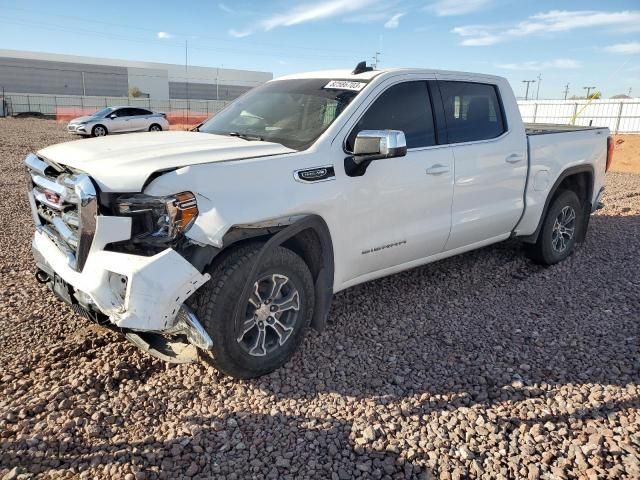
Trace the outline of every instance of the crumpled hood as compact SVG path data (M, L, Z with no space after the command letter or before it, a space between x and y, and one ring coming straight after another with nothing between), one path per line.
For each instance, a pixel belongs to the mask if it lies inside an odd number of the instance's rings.
M56 163L86 172L95 180L102 191L121 192L139 192L150 175L158 171L169 170L191 165L291 153L296 151L276 143L244 140L240 138L196 132L176 131L150 132L117 135L72 141L51 146L38 151L39 155Z

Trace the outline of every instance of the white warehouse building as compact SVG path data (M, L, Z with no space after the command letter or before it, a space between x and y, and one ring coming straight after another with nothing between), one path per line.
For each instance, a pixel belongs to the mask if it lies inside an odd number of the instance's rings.
M248 90L273 78L273 73L266 72L198 66L169 64L111 59L0 49L0 92L29 94L127 97L130 88L137 88L148 98L156 100L178 99L233 100Z

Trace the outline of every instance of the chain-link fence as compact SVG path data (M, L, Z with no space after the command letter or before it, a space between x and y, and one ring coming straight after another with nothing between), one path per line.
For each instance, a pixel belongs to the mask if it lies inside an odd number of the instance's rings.
M540 100L518 101L520 111L524 121L530 123L572 124L582 126L608 127L612 133L640 133L640 99L611 100Z
M105 107L128 105L148 109L153 111L166 113L170 123L175 124L195 125L220 111L231 102L219 100L182 100L178 99L164 100L159 100L148 98L76 96L61 95L22 94L9 93L4 96L4 114L8 116L13 116L23 114L40 114L54 118L61 121L68 121L77 117L90 114ZM3 109L0 106L0 114Z

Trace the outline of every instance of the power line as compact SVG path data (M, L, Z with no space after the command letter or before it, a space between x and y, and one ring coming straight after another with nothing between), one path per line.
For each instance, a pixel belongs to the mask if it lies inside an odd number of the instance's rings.
M252 41L242 38L242 42L246 44L254 44L259 47L270 46L281 48L283 47L300 50L304 50L326 52L332 51L342 53L350 53L354 55L358 54L359 52L352 50L339 49L323 47L312 47L273 42ZM120 23L104 21L86 17L48 13L48 16L78 20L84 22L100 24L114 27L125 28L128 30L135 30L157 34L157 29L153 29ZM175 35L195 39L209 39L218 42L223 42L235 44L238 40L198 33L199 34L179 32L171 32ZM41 11L28 9L17 7L12 7L4 12L15 10L30 13L41 13ZM31 22L30 18L23 18L24 21Z
M111 39L116 38L128 41L159 46L158 42L152 40L110 33L106 33L78 28L71 28L54 24L30 21L17 20L4 16L0 15L4 24L12 24L20 26L37 26L38 28L89 36ZM264 51L253 49L248 50L234 47L232 51L234 55L257 56L269 56L277 58L284 58L314 60L319 58L334 59L338 56L329 54L325 55L296 55L276 53L271 50ZM229 52L231 48L225 47L202 47L192 46L191 50L225 52ZM184 43L170 40L163 40L161 45L174 47L182 49ZM343 56L344 59L352 60L353 56Z

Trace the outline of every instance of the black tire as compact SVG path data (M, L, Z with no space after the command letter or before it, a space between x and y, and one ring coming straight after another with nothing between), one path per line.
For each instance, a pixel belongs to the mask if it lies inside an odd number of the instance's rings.
M536 243L527 246L527 252L529 257L536 262L545 265L553 265L565 259L573 252L577 239L581 237L584 224L583 206L575 192L568 190L563 190L556 195L549 208ZM566 226L573 227L573 233L569 239L566 228L561 235L556 227L556 220L561 220L564 212L573 213L574 217L573 223L569 222Z
M298 255L283 247L274 247L262 261L255 279L248 277L263 243L252 242L222 253L223 257L209 270L211 278L196 294L192 306L213 341L212 355L205 355L205 359L224 374L240 379L254 378L269 373L286 363L298 347L312 318L315 300L312 276L305 262ZM282 337L275 327L265 324L269 320L273 322L276 314L266 313L269 317L262 322L262 329L270 343L262 342L264 355L258 348L259 357L255 354L261 337L258 325L259 314L268 311L256 309L252 312L251 296L239 298L248 280L252 285L265 278L272 279L274 275L288 279L277 291L281 295L288 283L289 288L298 292L298 310L283 311L277 319L281 326L289 319L294 318L294 323L287 324L286 339L280 344ZM240 341L242 329L235 317L236 310L244 322L255 321L254 330L249 330ZM253 354L249 352L246 343L255 343ZM270 308L277 308L275 300ZM284 317L294 313L296 317Z
M158 124L155 123L151 125L150 126L148 131L150 132L157 131L161 131L163 130L162 127Z
M98 124L93 127L91 132L91 136L94 137L99 137L108 135L108 130L105 126Z

